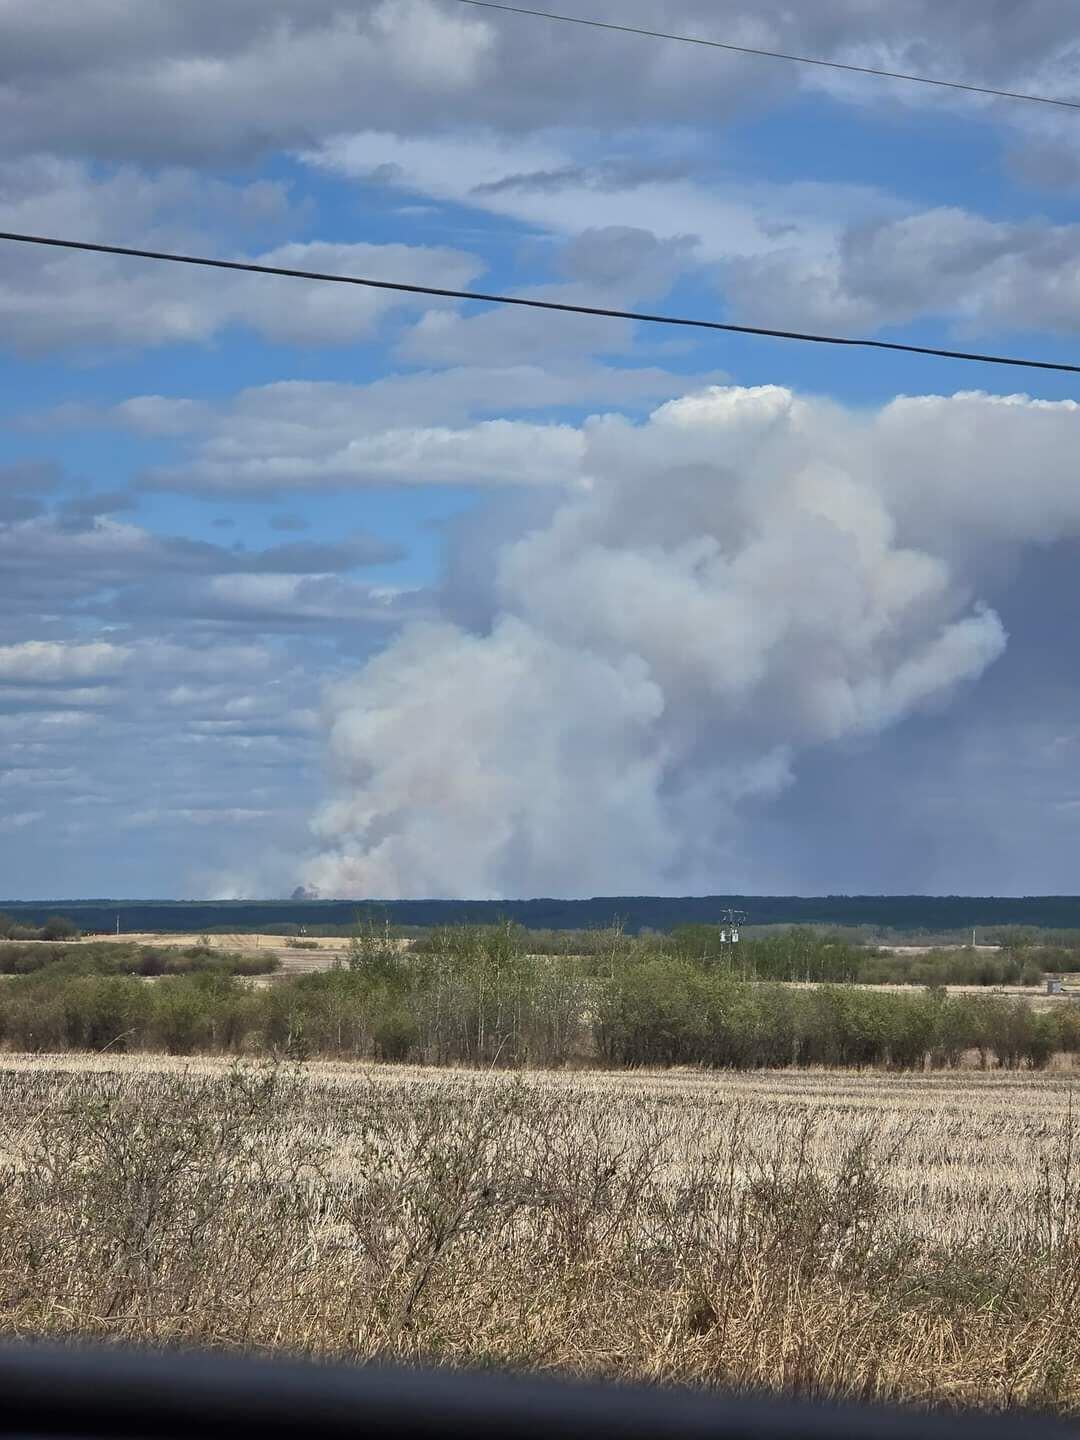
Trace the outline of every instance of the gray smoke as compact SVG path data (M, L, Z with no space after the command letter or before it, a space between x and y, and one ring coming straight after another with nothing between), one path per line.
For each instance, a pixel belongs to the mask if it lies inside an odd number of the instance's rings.
M324 894L404 897L722 891L739 807L765 805L793 782L800 755L878 733L919 711L946 705L1003 653L1007 636L1000 616L979 602L980 586L1010 548L1080 533L1075 404L973 394L900 399L876 412L859 412L776 388L713 388L664 405L642 426L610 415L586 424L582 467L548 520L501 543L489 564L487 624L477 629L449 620L414 625L328 698L329 750L336 794L315 819L321 852L303 876Z

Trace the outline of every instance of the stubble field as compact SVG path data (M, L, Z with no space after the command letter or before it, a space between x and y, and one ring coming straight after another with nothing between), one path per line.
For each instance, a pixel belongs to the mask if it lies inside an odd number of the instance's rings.
M1070 1074L948 1072L925 1077L811 1070L754 1075L539 1073L512 1076L378 1066L235 1067L214 1060L6 1056L0 1074L0 1317L5 1335L85 1336L153 1344L205 1344L331 1357L523 1368L603 1377L950 1405L1073 1411L1080 1405L1080 1232Z

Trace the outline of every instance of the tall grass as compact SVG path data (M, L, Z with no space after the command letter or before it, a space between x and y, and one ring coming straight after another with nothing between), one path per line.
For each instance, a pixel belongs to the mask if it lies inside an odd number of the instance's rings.
M509 1077L329 1081L278 1067L197 1074L139 1072L119 1064L116 1073L62 1074L44 1067L0 1070L0 1333L266 1349L329 1357L506 1366L641 1380L940 1405L1075 1411L1080 1405L1080 1211L1072 1120L1018 1130L968 1078L948 1081L966 1114L989 1120L977 1165L954 1191L928 1190L924 1179L962 1152L947 1108L923 1108L916 1088L890 1117L838 1104L830 1110L665 1090L656 1082L546 1085ZM1005 1190L988 1162L999 1132L1009 1126L1029 1168Z

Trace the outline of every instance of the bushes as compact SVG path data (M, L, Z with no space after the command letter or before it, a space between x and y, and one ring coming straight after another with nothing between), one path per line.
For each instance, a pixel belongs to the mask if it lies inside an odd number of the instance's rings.
M948 985L969 985L994 986L1023 984L1037 985L1043 972L1029 952L1024 955L1006 951L991 955L960 948L952 951L932 951L919 955L869 954L863 959L857 971L858 982L870 984L905 984L929 986Z
M1055 1052L1080 1049L1080 1016L1071 1006L1039 1014L1023 1001L1010 1002L977 996L946 996L944 991L885 993L839 985L800 989L764 983L747 983L700 965L651 958L626 965L602 982L595 1020L597 1051L611 1065L703 1065L719 1068L762 1068L795 1064L850 1067L882 1065L903 1069L958 1064L967 1051L977 1051L985 1065L991 1055L1000 1066L1042 1068Z
M447 930L423 953L404 952L376 930L359 937L344 968L299 976L262 990L250 986L229 959L198 948L188 952L120 947L1 947L0 1041L12 1050L140 1048L177 1054L254 1052L490 1067L600 1063L616 1067L774 1068L788 1065L922 1067L956 1065L972 1051L983 1065L1041 1068L1057 1052L1080 1053L1080 1010L1066 1003L1042 1014L1024 1002L981 995L946 995L943 988L892 992L837 983L808 986L744 979L723 956L701 950L698 943L610 940L608 950L582 956L529 954L527 937L511 927ZM798 936L792 955L827 966L831 944ZM787 963L782 947L770 952L779 967ZM57 953L45 964L33 958L44 951Z
M73 1050L147 1050L183 1054L199 1052L239 1052L261 1027L263 1019L261 997L231 976L171 976L151 985L136 977L65 973L47 970L4 981L0 988L0 1038L9 1049L35 1052Z
M725 932L717 926L694 925L677 927L660 945L664 952L694 962L731 970L746 978L781 981L844 982L858 980L867 952L841 939L806 928L796 927L766 938L744 939L735 947L722 938Z
M37 926L21 924L8 914L0 913L0 939L11 939L21 941L54 941L73 940L79 938L81 932L73 922L62 916L52 916L47 918L43 925Z
M713 1022L717 1018L713 983L707 973L685 960L672 960L648 955L644 960L623 966L600 987L594 1031L599 1051L607 1063L618 1066L659 1066L699 1063Z
M744 938L737 947L724 942L719 926L681 926L658 944L665 954L726 969L747 979L818 983L907 984L915 986L962 985L1039 985L1044 973L1080 969L1080 951L1015 943L993 954L965 948L932 950L919 954L894 954L853 945L843 938L798 927L763 938Z
M126 1049L131 1041L144 1029L151 1009L151 993L148 988L121 977L84 976L76 978L63 989L63 1008L67 1048L85 1050Z
M198 973L220 973L249 976L271 973L278 968L278 958L269 954L232 954L199 945L187 948L145 946L124 942L95 942L75 944L47 944L8 941L0 943L0 975L27 974L46 969L63 969L67 973L153 976Z

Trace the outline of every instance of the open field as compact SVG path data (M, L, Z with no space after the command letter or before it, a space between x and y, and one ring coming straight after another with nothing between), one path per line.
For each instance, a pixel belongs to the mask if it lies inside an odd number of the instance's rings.
M142 932L121 937L124 941L164 948L187 948L204 942L212 949L235 954L257 953L274 955L279 961L278 975L301 974L328 969L345 958L348 948L348 940L339 938L304 938L299 946L281 935L236 933L201 936L197 934Z
M933 1404L1080 1409L1080 1225L1071 1076L1053 1073L874 1075L819 1070L711 1076L688 1072L501 1075L323 1063L276 1069L154 1057L6 1056L0 1066L0 1325L4 1333L98 1336L151 1344L196 1343L331 1356L484 1365Z
M196 933L140 932L120 936L123 940L134 943L186 948L203 942L214 948L233 952L257 949L272 949L291 948L289 937L267 933L246 933L201 935ZM302 937L304 946L315 947L320 950L345 951L348 946L348 939L320 937Z
M923 944L878 944L874 942L873 948L893 954L902 955L925 955L935 950L944 951L970 950L978 954L998 954L1003 947L998 944L981 944L971 945L955 943L948 943L939 945Z

